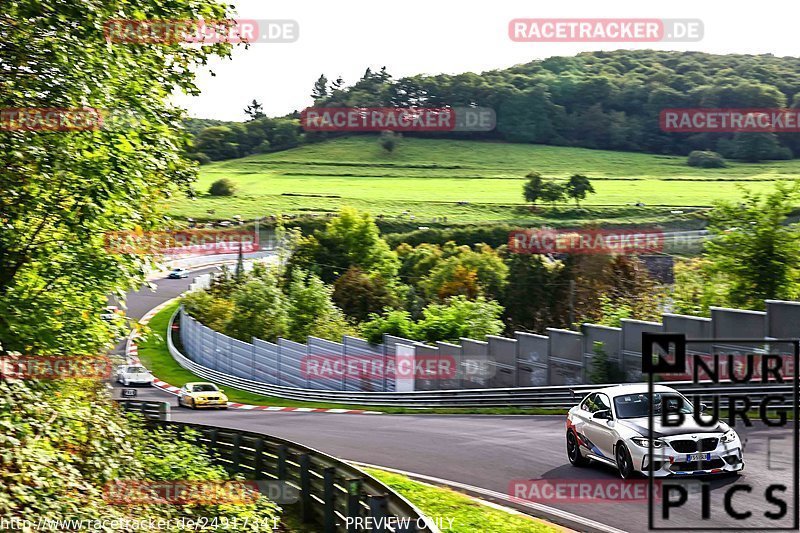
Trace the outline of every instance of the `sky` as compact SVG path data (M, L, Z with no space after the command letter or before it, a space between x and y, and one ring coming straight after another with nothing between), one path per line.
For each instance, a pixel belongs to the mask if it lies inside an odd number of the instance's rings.
M513 65L554 56L571 56L583 51L649 48L667 50L694 50L712 53L771 53L778 56L800 55L795 16L783 10L794 3L762 1L754 5L692 0L673 0L661 3L621 0L606 2L576 0L546 3L534 0L492 0L488 2L441 0L404 0L400 2L383 2L372 0L338 0L334 2L303 0L232 0L238 18L264 20L289 19L298 22L299 38L293 43L254 43L247 50L241 45L234 50L232 59L214 59L208 66L217 75L198 70L197 84L203 93L199 96L176 95L174 102L188 110L190 116L226 120L245 120L244 108L253 98L261 102L267 115L276 117L311 105L310 93L314 82L323 72L330 81L341 75L348 85L360 78L367 66L376 70L383 66L396 78L417 74L454 74L506 68ZM516 18L622 18L701 19L705 34L700 42L635 43L513 42L508 35L509 21Z

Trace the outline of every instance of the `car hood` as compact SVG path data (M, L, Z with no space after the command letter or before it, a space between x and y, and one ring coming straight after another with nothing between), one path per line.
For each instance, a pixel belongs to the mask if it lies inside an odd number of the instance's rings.
M140 373L124 372L121 374L127 377L140 379L149 378L152 376L148 373Z
M658 438L684 434L721 433L727 432L730 428L725 422L718 422L709 427L699 426L691 415L687 415L683 423L679 426L662 426L661 421L661 417L657 415L653 423L653 437ZM647 435L649 426L648 417L642 417L638 418L617 420L618 424L636 431L643 436Z
M221 398L226 396L222 393L218 391L209 391L207 392L195 392L191 393L192 396L198 398L220 397Z

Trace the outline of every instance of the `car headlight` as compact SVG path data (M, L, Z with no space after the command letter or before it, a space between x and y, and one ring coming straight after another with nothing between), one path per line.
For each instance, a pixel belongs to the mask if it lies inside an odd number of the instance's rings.
M649 439L642 437L635 437L631 439L636 445L644 448L648 448L649 444L648 443ZM653 448L661 448L665 442L660 439L653 439Z
M737 436L736 432L734 430L730 430L730 431L724 434L720 439L722 443L728 443L732 442L736 440Z

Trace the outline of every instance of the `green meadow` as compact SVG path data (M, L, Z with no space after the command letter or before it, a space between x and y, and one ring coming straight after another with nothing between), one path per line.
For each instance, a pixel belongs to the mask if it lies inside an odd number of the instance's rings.
M741 186L757 191L769 190L777 180L794 180L800 173L800 160L757 163L730 163L727 169L700 169L687 166L685 157L495 142L403 138L393 154L384 153L374 136L351 136L289 150L203 165L196 187L199 194L195 200L176 199L169 208L174 216L207 219L231 218L234 214L249 218L278 214L303 214L332 212L347 204L377 215L411 217L423 224L445 216L448 222L529 221L547 218L549 212L570 211L566 205L532 211L521 198L524 176L533 169L548 177L563 179L578 172L591 178L597 193L582 203L588 209L568 216L606 221L666 221L712 205L717 200L738 200ZM212 182L227 176L238 186L234 197L211 197L206 192Z

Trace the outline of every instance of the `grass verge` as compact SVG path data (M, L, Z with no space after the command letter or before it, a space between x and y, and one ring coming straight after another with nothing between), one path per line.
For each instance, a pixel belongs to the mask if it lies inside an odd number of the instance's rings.
M248 404L293 407L359 409L377 411L394 414L465 414L510 415L566 414L566 410L533 408L507 407L487 408L413 408L368 406L319 402L305 402L255 394L224 385L226 394L231 402ZM148 322L151 332L146 339L138 343L138 355L142 362L159 379L175 386L180 386L189 381L206 381L180 366L169 353L166 341L169 320L180 303L174 302L161 310Z
M561 527L512 511L508 511L483 504L467 496L447 488L438 487L412 480L406 476L375 469L367 469L368 473L381 481L416 505L425 515L434 520L442 520L440 528L449 533L471 533L477 531L502 531L506 533L545 533L565 531Z

